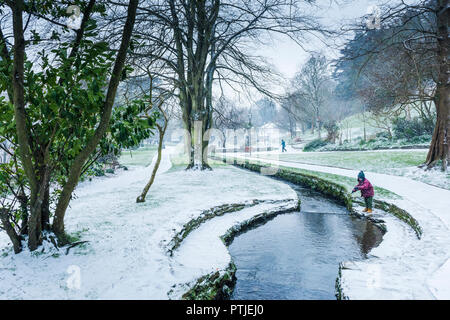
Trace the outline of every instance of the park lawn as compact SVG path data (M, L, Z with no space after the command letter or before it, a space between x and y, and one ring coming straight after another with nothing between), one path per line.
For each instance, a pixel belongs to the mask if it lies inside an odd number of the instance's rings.
M427 154L427 150L405 150L391 151L383 150L381 151L341 151L319 152L306 152L278 154L258 154L257 156L262 158L316 165L330 166L348 169L368 171L393 175L402 176L442 188L450 190L450 172L441 172L439 166L427 171L417 167L424 162Z
M154 156L157 151L157 146L148 146L144 147L134 150L123 150L121 155L119 158L119 164L126 166L142 166L146 167L150 165Z
M273 159L278 155L280 161L286 161L310 164L339 167L343 168L368 171L384 173L386 169L397 168L404 168L418 166L425 161L427 150L408 150L406 151L345 151L323 152L307 152L288 154L290 153L276 155L270 154L260 154L259 157Z

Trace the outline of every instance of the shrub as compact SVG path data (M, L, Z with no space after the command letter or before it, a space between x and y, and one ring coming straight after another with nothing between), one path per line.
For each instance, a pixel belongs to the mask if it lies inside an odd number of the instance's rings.
M393 121L393 129L396 137L400 139L405 139L410 140L415 138L419 136L431 135L433 131L433 127L428 123L424 121L419 118L414 118L410 120L403 118L398 118Z
M335 143L336 140L339 132L339 127L335 121L329 121L324 124L324 128L326 129L327 133L327 139L326 139L328 142Z
M98 177L100 176L104 176L105 174L102 168L98 167L94 167L92 171L93 171L93 175Z
M389 134L388 132L384 131L376 133L376 135L375 135L377 139L392 139L392 138Z
M424 134L426 135L416 136L412 138L408 139L409 142L418 144L429 143L431 141L432 137L430 134Z
M303 151L310 152L308 151L313 151L317 149L326 145L327 145L327 142L323 140L319 139L316 139L306 144L303 150Z

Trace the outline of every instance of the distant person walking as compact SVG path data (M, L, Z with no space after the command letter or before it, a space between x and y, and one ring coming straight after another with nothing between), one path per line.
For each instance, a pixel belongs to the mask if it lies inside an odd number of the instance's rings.
M282 138L281 142L282 148L282 152L287 152L286 148L286 144L284 140Z
M353 193L359 190L361 191L361 195L364 199L366 207L363 211L364 212L372 213L373 203L374 190L373 187L369 181L365 177L364 171L360 171L358 175L358 185L352 190L352 194Z

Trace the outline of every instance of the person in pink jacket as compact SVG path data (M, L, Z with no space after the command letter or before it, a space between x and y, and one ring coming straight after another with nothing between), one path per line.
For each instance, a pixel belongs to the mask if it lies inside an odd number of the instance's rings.
M369 180L366 179L363 171L360 171L358 175L358 185L356 185L352 192L353 193L359 190L361 191L361 195L364 199L366 207L363 211L365 212L372 213L373 204L374 190L374 189Z

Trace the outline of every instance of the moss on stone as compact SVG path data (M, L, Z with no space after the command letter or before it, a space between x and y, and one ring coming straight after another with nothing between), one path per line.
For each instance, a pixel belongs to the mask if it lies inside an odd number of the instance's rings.
M320 178L314 175L296 171L285 168L280 168L271 176L277 177L295 184L306 186L327 196L336 200L345 206L350 212L352 208L352 199L345 187L337 183ZM264 170L270 168L270 166L247 162L243 163L235 163L236 166L260 173Z
M187 300L222 300L229 299L232 293L236 280L236 268L235 264L231 261L228 266L223 272L217 271L201 277L197 280L196 284L187 292L183 294L182 299Z
M266 211L251 218L229 229L221 238L225 245L228 246L231 244L235 237L249 230L249 229L253 229L271 220L277 216L277 215L289 213L297 211L300 209L301 201L299 200L296 207L294 208L284 210L272 211Z
M293 183L308 187L338 201L342 204L354 215L359 216L353 208L353 202L359 202L353 199L345 186L335 182L325 179L314 174L304 173L305 169L300 171L294 168L281 167L275 172L274 176ZM408 224L414 231L419 239L421 238L422 230L419 224L409 213L395 205L381 200L374 199L374 204L375 208L380 209L389 213ZM260 173L263 168L268 168L271 166L260 164L252 163L247 160L246 162L238 163L234 165L240 167ZM379 221L368 218L383 230L386 231L386 227Z
M353 208L353 199L345 186L321 177L311 174L288 168L279 168L272 176L300 185L308 187L343 204L352 214L358 216ZM225 299L229 298L233 290L236 279L235 275L236 267L232 261L223 274L219 271L211 273L198 279L195 285L181 297L184 299L193 300L206 300ZM186 224L183 229L173 240L171 252L178 247L183 239L193 230L205 221L217 216L227 213L243 209L242 204L235 204L233 205L225 205L213 208ZM229 229L221 238L225 245L229 245L236 236L250 229L265 223L279 214L300 209L301 203L299 199L297 209L281 211L269 211L255 216ZM378 200L374 200L375 208L383 210L392 214L412 227L419 239L420 239L422 232L421 228L418 223L409 213L393 204ZM264 170L268 170L271 166L241 161L234 161L234 165L243 168L260 173ZM343 265L340 264L337 278L335 283L336 297L339 300L349 300L343 291L341 283ZM383 230L387 231L383 221L376 221L372 221Z
M244 203L226 204L211 208L202 212L199 216L191 220L185 224L182 228L172 239L168 245L168 252L171 256L175 250L180 246L182 242L190 233L196 229L203 223L215 217L221 216L228 213L239 211L245 208L251 207L263 203L275 203L282 202L279 200L259 200L255 199Z
M344 294L341 283L342 275L343 264L341 263L339 264L338 277L336 278L335 287L335 295L337 300L349 300L347 296Z
M418 239L421 239L422 233L423 232L417 220L411 216L408 212L391 203L379 200L374 200L374 204L375 208L388 212L394 215L394 216L408 224L414 231L415 232Z
M236 280L235 276L236 268L232 260L227 268L224 272L217 271L201 277L197 280L194 286L184 294L182 295L182 299L191 300L213 300L228 299L233 291ZM181 242L189 233L185 227L197 225L196 227L215 216L222 215L226 213L241 210L246 207L253 206L260 203L281 203L287 201L296 201L292 199L290 200L253 200L244 204L224 205L212 208L204 212L205 214L196 219L192 220L186 224L182 231L178 233L182 238L176 238L177 247L181 244ZM301 201L299 200L296 207L283 210L276 210L266 211L247 220L229 229L221 238L225 245L229 245L236 236L241 233L265 223L276 216L280 214L291 212L299 210ZM177 248L171 247L170 254ZM175 238L171 242L173 246L175 243ZM227 210L233 208L237 210Z

